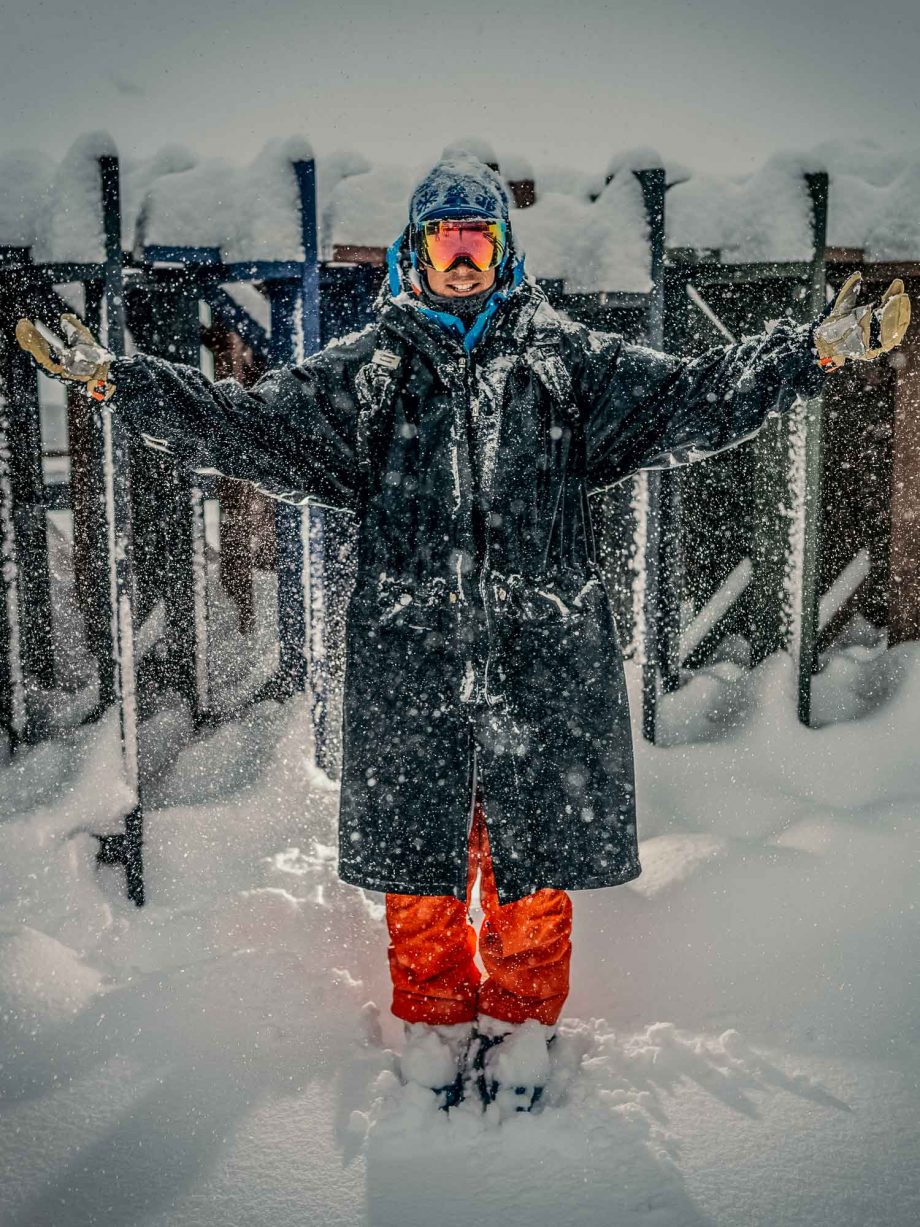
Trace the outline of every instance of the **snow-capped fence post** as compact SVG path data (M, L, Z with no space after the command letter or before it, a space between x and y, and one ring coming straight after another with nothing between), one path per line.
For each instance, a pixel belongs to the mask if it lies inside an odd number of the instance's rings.
M306 357L319 350L321 343L320 318L317 208L315 160L310 159L293 162L293 166L298 184L300 204L301 238L303 250L303 265L300 302L301 316L302 356Z
M283 682L291 691L304 689L308 682L312 693L315 754L317 764L326 769L330 767L327 728L330 681L325 659L324 570L326 516L321 508L307 506L300 508L279 503L276 510L276 533L278 556L278 595L280 654L279 664ZM291 163L298 187L303 258L300 283L295 299L281 297L277 287L273 296L272 339L274 362L297 362L317 351L321 345L315 160L309 158ZM289 322L282 325L282 317L288 315Z
M116 410L102 408L104 482L110 586L110 606L115 688L119 711L121 752L124 782L133 803L125 815L123 832L99 836L99 863L124 865L128 897L139 907L144 903L143 856L143 812L139 771L135 668L133 535L130 490L130 457L127 433ZM103 270L103 340L112 353L121 356L125 351L125 316L119 170L118 158L104 155L99 160L105 251Z
M275 509L280 690L286 695L306 688L309 675L309 649L307 640L309 588L308 566L310 510L278 502ZM291 365L318 348L318 336L314 336L313 319L308 291L312 288L307 269L312 252L315 265L315 171L313 161L291 163L298 190L303 261L299 286L272 285L269 290L271 317L271 360L273 365ZM309 350L305 347L308 333L313 341Z
M818 666L822 479L823 457L823 398L819 395L794 410L796 423L804 432L797 437L803 453L798 467L800 486L796 505L800 524L792 539L802 556L792 558L790 568L793 625L791 639L796 666L798 719L807 727L811 721L811 683ZM826 306L826 260L828 205L828 176L825 172L804 175L812 208L813 256L807 302L811 319L818 317Z
M797 709L803 724L810 721L811 678L817 667L819 620L819 594L823 428L823 401L819 398L797 406L762 431L756 442L754 501L753 577L749 594L749 621L750 663L753 668L777 650L787 650L794 661ZM828 177L824 172L803 176L811 213L812 257L805 268L794 272L800 303L804 289L804 318L811 321L825 308Z
M678 516L678 491L673 474L650 471L637 475L634 504L639 522L637 536L644 554L638 561L639 598L636 603L637 620L636 639L640 646L642 678L642 728L644 737L654 743L656 736L659 675L665 692L679 687L679 593L678 582L679 546L675 529ZM641 188L649 232L651 289L648 296L646 338L650 345L659 349L664 346L665 212L666 181L664 168L634 171Z

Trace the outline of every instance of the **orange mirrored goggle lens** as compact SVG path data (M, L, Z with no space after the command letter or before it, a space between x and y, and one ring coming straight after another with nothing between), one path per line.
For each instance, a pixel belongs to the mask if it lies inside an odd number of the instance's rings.
M467 258L480 272L499 264L506 248L506 226L505 222L474 219L441 219L422 223L419 229L417 253L421 262L439 272L446 272L462 257Z

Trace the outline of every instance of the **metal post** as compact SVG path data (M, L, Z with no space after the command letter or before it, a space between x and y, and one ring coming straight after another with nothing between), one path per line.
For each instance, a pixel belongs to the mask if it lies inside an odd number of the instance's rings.
M280 698L306 689L308 679L307 610L307 584L305 570L305 526L309 513L308 509L277 502L275 508L279 653L279 673L274 689ZM300 296L298 287L283 283L271 283L268 287L271 317L270 357L273 366L292 365L298 358L296 315Z
M789 458L793 434L788 414L781 419L768 423L751 445L755 450L752 497L754 521L752 547L753 577L749 588L747 637L750 645L750 666L755 667L772 654L789 645L789 611L784 600L789 558L790 526L790 506L793 502Z
M169 517L169 543L165 561L164 588L171 680L185 699L196 722L204 721L210 712L209 637L203 491L196 476L182 465L170 464L167 469L167 490L172 499L164 513ZM170 360L198 368L200 364L200 331L198 293L186 270L181 285L171 284L167 292L158 297L159 322L171 345Z
M143 857L143 814L139 768L135 676L133 543L131 525L130 470L127 434L118 414L107 407L102 410L104 450L104 485L108 530L108 551L116 692L119 708L124 777L135 804L126 815L124 833L100 836L99 862L124 865L128 897L139 907L144 903ZM122 265L119 170L117 157L99 158L105 243L104 288L105 344L117 356L124 355L125 321Z
M804 521L802 549L800 602L798 611L797 662L798 714L800 722L807 726L811 724L811 681L818 667L818 628L820 595L822 470L823 466L823 396L813 398L800 412L804 415L804 485L801 513ZM818 318L826 304L826 252L828 205L828 174L823 172L804 176L811 203L814 247L808 302L811 319Z
M636 477L640 536L644 544L644 558L640 559L644 582L637 639L642 644L642 732L647 740L654 742L656 737L659 671L666 691L676 690L679 685L679 579L677 572L679 545L677 537L678 493L673 474L649 471ZM634 172L641 188L649 229L652 286L648 304L647 339L652 348L661 349L664 343L665 170L658 168Z
M318 233L316 203L316 183L315 162L311 159L292 163L297 182L300 200L301 238L303 249L303 268L300 301L301 313L302 357L319 351L321 343L318 250Z
M22 645L19 590L20 572L14 529L10 474L7 407L5 398L0 395L0 729L5 733L11 753L24 738L28 719L25 680L21 656Z
M276 533L278 552L279 631L281 638L281 671L291 691L304 688L308 680L312 693L315 752L318 765L329 767L327 750L328 672L325 665L324 588L326 517L322 509L315 507L296 508L279 504L276 513ZM275 301L280 315L289 302L280 298L280 286L273 297L272 338L274 361L299 361L320 349L321 339L315 161L311 159L292 163L299 190L303 268L295 306L299 318L278 332L276 340ZM287 353L281 352L286 337L290 339Z
M55 680L50 583L38 378L34 362L16 345L12 343L8 357L10 413L8 421L8 473L11 514L19 566L19 601L20 651L24 674L46 689L53 688ZM43 733L30 712L21 735L26 742L37 741Z
M97 661L98 701L86 722L96 719L118 700L116 669L117 652L112 640L112 621L107 511L105 495L105 446L103 417L80 391L74 390L68 394L68 426L71 467L71 501L74 525L74 569L86 640ZM94 335L101 336L105 325L103 315L104 283L99 280L84 283L85 322Z

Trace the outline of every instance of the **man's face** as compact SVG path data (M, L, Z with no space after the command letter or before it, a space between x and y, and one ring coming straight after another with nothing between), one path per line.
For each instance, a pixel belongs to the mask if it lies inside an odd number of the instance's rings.
M481 272L470 262L462 258L454 267L445 272L439 272L429 267L425 271L429 287L434 294L446 297L464 297L481 293L493 286L496 278L496 271L494 267Z

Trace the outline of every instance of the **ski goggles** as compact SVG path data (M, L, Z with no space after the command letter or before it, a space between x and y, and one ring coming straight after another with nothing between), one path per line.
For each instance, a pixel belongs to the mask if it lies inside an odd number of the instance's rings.
M438 272L446 272L464 257L480 272L496 266L501 262L507 247L507 225L504 221L472 218L426 220L415 227L414 236L415 251L420 262Z

